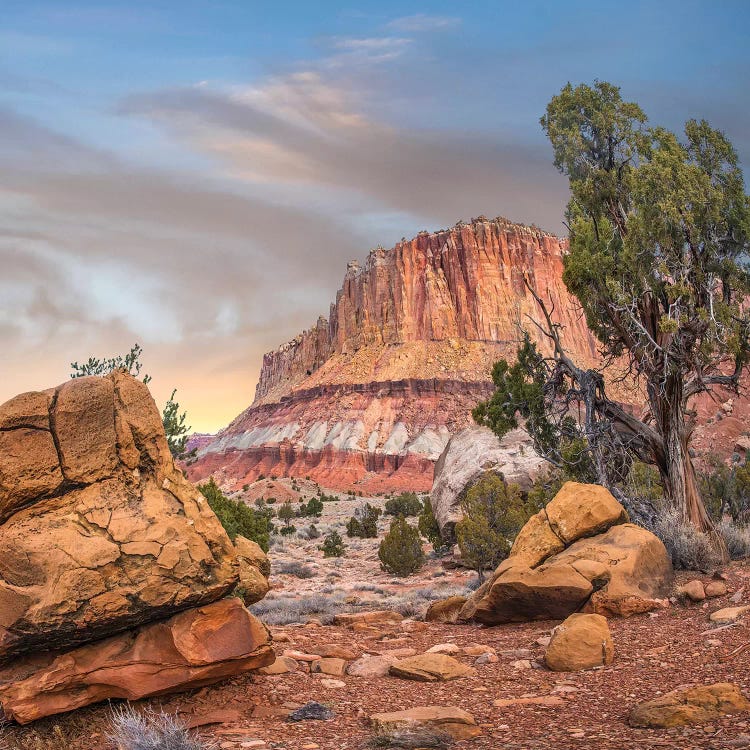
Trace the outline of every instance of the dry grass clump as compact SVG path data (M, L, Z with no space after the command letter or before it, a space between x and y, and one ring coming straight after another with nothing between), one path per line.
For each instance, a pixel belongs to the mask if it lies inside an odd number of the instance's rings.
M107 739L119 750L215 750L216 744L208 744L191 735L186 727L176 716L162 712L148 711L141 713L134 710L130 704L113 709Z

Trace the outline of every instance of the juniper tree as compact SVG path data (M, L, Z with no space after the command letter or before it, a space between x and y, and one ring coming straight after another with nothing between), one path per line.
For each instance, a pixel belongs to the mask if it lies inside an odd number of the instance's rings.
M720 387L738 391L740 376L748 361L748 317L742 305L750 287L747 250L750 231L750 206L736 152L726 136L704 121L688 120L682 138L664 128L650 126L642 109L635 103L623 101L618 88L604 81L592 85L566 86L550 102L541 123L553 146L555 166L568 177L571 194L566 213L571 247L564 259L564 284L578 300L606 363L621 361L645 395L646 411L639 419L606 395L602 371L580 368L564 351L553 314L537 296L545 318L544 331L554 346L553 357L544 357L526 341L526 353L532 362L531 380L541 438L555 460L554 440L559 436L567 446L582 438L589 467L598 480L613 489L631 457L658 467L667 500L681 518L710 533L714 527L702 499L689 451L695 422L690 399ZM517 380L477 411L477 419L505 430L517 413L528 409ZM504 373L496 372L505 387L510 369L506 364ZM571 408L580 408L581 420L570 420Z

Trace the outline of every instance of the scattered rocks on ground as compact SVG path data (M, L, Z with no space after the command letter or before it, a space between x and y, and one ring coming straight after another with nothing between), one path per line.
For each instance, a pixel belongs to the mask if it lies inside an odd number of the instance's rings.
M365 655L350 664L347 669L347 673L351 676L367 678L386 676L389 672L391 667L396 660L392 657L376 655L375 656Z
M707 595L703 584L700 580L694 579L685 584L678 589L677 594L679 596L684 597L694 602L699 602L705 600Z

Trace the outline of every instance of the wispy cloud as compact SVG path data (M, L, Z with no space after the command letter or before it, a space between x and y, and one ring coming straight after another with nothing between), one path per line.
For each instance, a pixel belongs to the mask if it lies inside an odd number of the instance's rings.
M445 29L455 27L460 25L462 21L459 17L440 16L424 14L416 14L397 18L389 22L385 27L400 32L424 32Z

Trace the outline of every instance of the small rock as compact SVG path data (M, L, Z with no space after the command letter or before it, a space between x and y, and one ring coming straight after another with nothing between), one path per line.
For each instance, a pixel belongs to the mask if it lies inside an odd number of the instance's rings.
M347 674L352 676L365 678L380 677L387 675L391 666L394 662L393 658L385 656L373 656L365 655L350 664L347 669Z
M678 596L686 597L687 598L694 602L702 601L706 598L706 594L703 583L699 580L695 579L685 584L678 589Z
M329 720L334 718L334 713L330 708L315 701L311 701L289 714L288 720L294 722L306 720Z
M577 671L610 664L614 657L614 647L606 618L595 614L573 614L553 630L551 642L545 653L545 661L547 666L554 671Z
M346 687L346 683L344 681L332 679L322 679L320 684L324 687L331 689L338 689Z
M479 666L490 663L497 663L499 660L497 654L488 653L484 653L477 657L474 663L475 665Z
M681 688L635 706L631 711L628 720L629 726L647 728L669 728L697 724L702 724L726 715L750 710L750 703L740 690L738 686L730 683L717 683L712 685Z
M527 659L520 659L511 663L512 668L519 670L531 669L532 665L531 661Z
M455 655L460 654L462 650L457 644L451 643L443 643L430 647L432 648L427 649L427 653L439 653L451 655Z
M347 661L352 661L359 657L359 653L351 648L335 644L317 646L316 650L322 658L336 658L343 659Z
M543 647L547 647L549 644L551 640L551 636L547 635L549 636L543 636L541 637L536 640L536 644Z
M310 654L296 650L285 650L281 656L286 657L296 660L296 661L311 662L321 659L321 656L317 654Z
M709 617L710 621L717 624L729 624L736 621L738 619L746 612L750 610L750 605L743 606L724 608L712 613Z
M451 706L426 706L413 708L406 710L375 714L370 717L370 721L375 732L382 733L391 733L397 730L419 727L428 728L433 731L447 734L456 740L470 739L482 733L471 714L459 708Z
M733 594L730 598L730 602L737 604L741 602L743 597L744 592L744 588L741 588Z
M465 665L454 658L444 654L426 653L398 661L390 667L390 674L401 678L427 682L451 680L476 674L474 669Z
M727 592L727 586L725 582L720 580L714 580L705 585L705 594L707 598L712 598L724 596Z
M321 673L333 676L341 676L344 674L347 663L344 659L336 658L323 658L311 663L311 673Z

